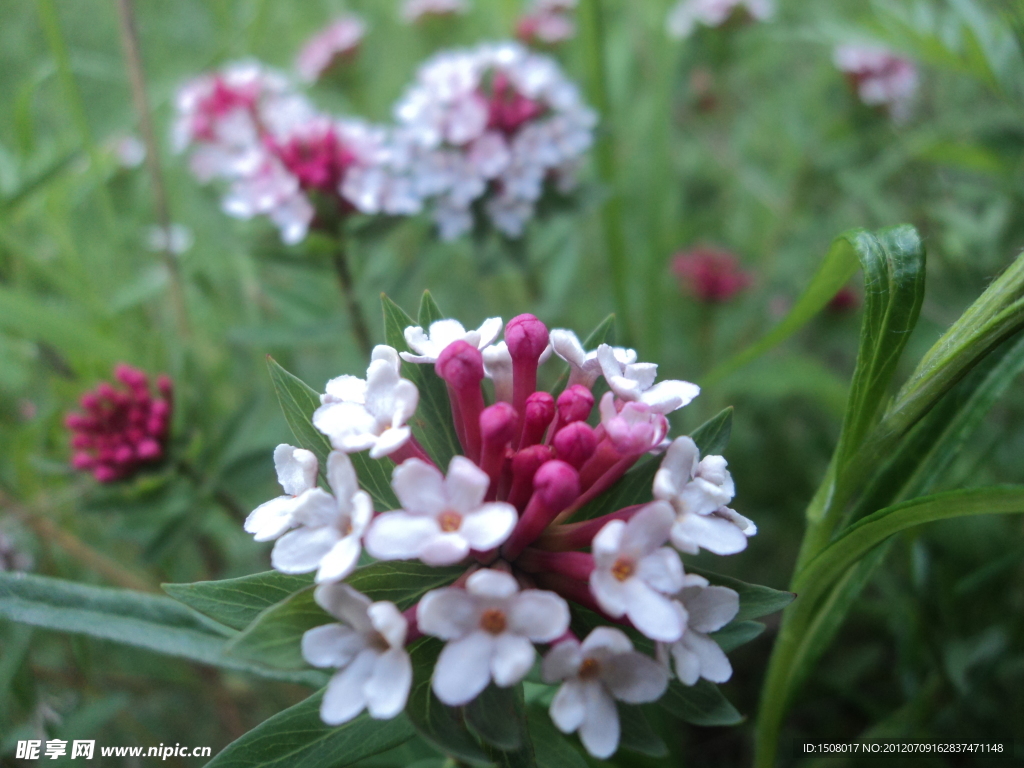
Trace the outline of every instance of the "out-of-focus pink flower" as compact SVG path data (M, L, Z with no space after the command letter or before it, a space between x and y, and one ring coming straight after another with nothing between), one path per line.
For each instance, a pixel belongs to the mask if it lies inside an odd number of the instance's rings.
M865 105L885 108L896 123L905 122L910 116L911 106L918 87L918 75L916 67L912 61L879 46L849 44L836 47L834 58L836 66L847 75L854 90Z
M752 284L752 275L743 269L735 255L727 251L710 247L699 247L676 255L673 259L672 266L673 271L692 295L700 301L706 303L722 303L728 301Z
M80 404L84 412L69 413L65 419L65 425L72 432L71 443L74 453L71 464L76 469L91 472L98 482L107 483L128 478L144 465L156 462L164 457L169 434L173 389L171 380L165 376L157 377L156 384L160 397L152 396L149 377L143 372L123 363L114 368L119 387L105 381L81 397Z
M464 0L405 0L401 7L400 13L402 20L408 23L416 23L427 17L459 15L466 13L470 5Z
M338 18L325 28L306 41L296 59L295 68L301 79L308 82L315 82L328 70L342 59L349 58L357 51L366 31L366 26L358 16L347 15Z
M720 27L735 17L744 18L748 20L765 21L773 15L775 10L774 0L680 0L670 9L666 21L666 29L669 36L675 39L682 39L691 35L698 25L710 27Z
M835 313L844 313L856 309L860 303L860 298L857 292L850 286L843 286L833 297L826 306L829 311Z
M533 45L554 45L572 38L576 33L576 24L568 14L577 6L576 0L534 0L528 12L518 19L516 30L516 36L525 43Z

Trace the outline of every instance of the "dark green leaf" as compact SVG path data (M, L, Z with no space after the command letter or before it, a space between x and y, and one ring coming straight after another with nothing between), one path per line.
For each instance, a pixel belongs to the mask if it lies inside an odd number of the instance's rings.
M226 638L205 619L169 598L130 591L89 586L46 577L0 572L0 617L51 630L91 636L201 663L275 679L320 687L326 677L320 672L288 672L231 657L225 651Z
M273 570L239 578L183 584L165 584L161 587L173 598L199 612L233 629L243 629L253 622L260 613L313 583L313 575L288 575Z
M620 748L656 758L667 757L668 749L665 743L652 728L641 706L617 703L620 722Z
M666 692L658 703L674 716L695 725L706 726L716 726L735 725L743 720L742 716L720 691L718 687L704 679L700 679L694 686L686 686L677 680L672 680Z
M462 451L455 431L446 385L435 373L432 365L402 362L402 375L416 385L419 391L419 402L416 413L410 421L415 436L430 456L443 470L454 456ZM386 343L401 351L409 351L404 335L405 328L419 324L386 296L382 295ZM428 294L424 298L421 315L432 316L441 312Z
M777 590L766 586L747 583L737 579L712 572L692 566L687 566L687 570L707 578L711 583L727 587L739 593L740 601L740 609L733 621L741 622L767 615L783 609L793 601L795 595L791 592Z
M466 722L483 741L501 750L509 751L518 750L529 738L525 731L525 723L520 705L521 691L510 688L500 688L492 683L475 699L465 707Z
M731 435L734 408L730 406L723 410L693 431L690 435L699 449L702 456L711 455L721 455L728 445Z
M313 588L299 592L264 610L250 626L228 644L227 651L238 657L258 660L268 665L284 669L300 669L307 666L301 652L301 640L305 631L335 620L314 602Z
M765 625L759 622L751 621L734 621L729 624L711 635L711 636L726 653L759 637L765 630Z
M331 448L329 440L313 426L311 420L314 412L320 405L319 394L268 356L268 365L273 384L286 419L299 446L311 451L318 457L322 477L326 469L327 458ZM390 474L394 464L387 458L378 460L370 459L367 452L349 454L362 488L370 494L378 511L396 509L400 506L390 484Z
M538 768L587 768L587 762L573 746L568 737L559 732L552 722L546 709L532 705L527 710L527 720Z
M404 610L414 604L428 591L448 585L465 572L465 568L461 566L432 567L417 561L389 561L373 563L356 569L345 581L349 584L375 601L387 600L396 604L400 610Z
M488 756L466 728L457 709L448 707L440 702L431 690L431 676L443 644L435 638L423 638L410 645L409 651L413 666L414 677L406 712L409 719L420 734L443 752L457 759L475 764L486 765L490 763Z
M320 692L272 717L227 746L207 764L207 768L342 768L397 746L411 739L416 734L403 714L391 720L374 720L365 713L343 725L334 727L325 725L320 718L319 709L322 696Z

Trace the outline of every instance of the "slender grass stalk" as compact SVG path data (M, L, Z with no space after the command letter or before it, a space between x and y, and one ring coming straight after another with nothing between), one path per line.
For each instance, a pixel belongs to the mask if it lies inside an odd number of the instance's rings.
M112 239L117 239L117 223L114 206L102 176L102 159L94 139L85 110L84 101L79 90L71 65L70 54L62 33L56 7L53 0L35 0L42 28L55 61L58 76L71 117L80 136L81 141L90 161L90 169L96 179L100 206Z
M349 265L344 232L339 230L336 240L336 245L331 256L334 269L337 276L350 320L352 334L363 355L368 359L372 351L372 343L370 334L363 310L356 292L353 279Z
M218 486L210 484L209 480L203 476L201 472L188 462L180 458L176 464L178 470L200 490L208 490L212 498L234 519L244 521L248 515L248 511L228 492Z
M137 24L132 0L118 0L117 5L121 38L125 53L125 62L128 73L133 102L146 151L145 161L151 178L155 213L158 225L164 232L164 245L160 252L169 274L174 311L179 332L187 339L191 334L181 274L176 255L170 250L170 232L171 222L169 204L150 110L146 93L145 74L141 56Z
M584 48L584 53L589 82L589 96L601 119L595 149L595 158L599 175L606 188L607 197L601 207L600 219L609 266L616 312L624 338L620 341L628 347L634 338L629 307L627 248L623 223L621 192L618 183L618 173L614 142L614 122L611 115L611 106L607 88L607 71L604 47L605 40L603 14L600 0L587 0L581 4L578 12Z

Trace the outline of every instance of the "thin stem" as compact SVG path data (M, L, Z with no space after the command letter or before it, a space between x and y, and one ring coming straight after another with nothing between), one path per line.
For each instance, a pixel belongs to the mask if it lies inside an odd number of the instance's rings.
M212 486L193 465L184 460L177 460L176 465L183 476L187 477L199 490L207 490L212 498L233 518L244 521L247 517L248 513L241 503L225 490L217 486Z
M355 292L354 285L348 262L343 233L338 233L337 246L332 255L332 261L346 305L350 320L352 333L363 355L368 358L372 352L372 344L370 335L360 302Z
M623 331L623 344L630 345L633 337L628 295L628 255L623 223L621 191L617 183L618 171L613 136L610 101L607 88L608 81L604 47L604 26L601 0L586 0L580 7L578 15L583 35L585 57L588 74L589 96L604 123L599 129L595 149L595 158L598 171L607 193L600 215L605 247L609 261L616 312Z
M128 71L133 103L146 151L145 160L152 182L155 213L158 225L164 231L164 241L161 250L162 257L169 274L175 316L179 332L187 339L190 334L187 309L178 261L170 246L171 217L155 133L146 93L145 75L140 50L138 30L134 10L133 0L117 0L121 39L125 54L125 62Z

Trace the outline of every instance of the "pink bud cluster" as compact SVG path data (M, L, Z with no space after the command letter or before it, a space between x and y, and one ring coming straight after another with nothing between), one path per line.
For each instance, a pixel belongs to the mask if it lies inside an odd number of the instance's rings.
M576 0L534 0L527 13L520 17L516 26L516 35L522 42L533 45L554 45L573 38L576 33L576 26L570 14L577 4Z
M64 424L72 432L71 445L74 451L71 463L75 469L91 472L97 481L107 483L131 477L144 465L154 463L164 457L168 439L173 397L172 381L163 374L155 381L160 397L152 396L149 377L143 371L120 363L113 373L120 387L105 381L81 397L80 404L84 412L69 413Z
M685 290L702 303L714 304L727 302L750 286L752 282L752 274L741 267L736 256L725 250L712 247L702 246L678 254L673 258L672 268Z

